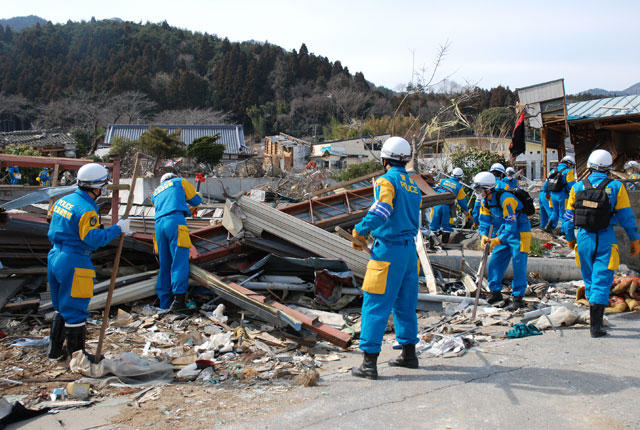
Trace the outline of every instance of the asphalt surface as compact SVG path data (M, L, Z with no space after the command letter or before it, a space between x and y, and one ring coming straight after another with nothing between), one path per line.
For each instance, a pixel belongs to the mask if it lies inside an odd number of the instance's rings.
M457 358L421 358L421 368L413 370L388 367L386 361L398 353L385 344L379 365L380 378L376 381L356 378L347 373L334 373L323 376L320 386L292 392L287 395L305 399L301 406L274 411L266 418L225 426L229 429L428 429L626 429L640 429L640 314L624 314L611 318L610 336L597 339L589 338L588 329L568 329L546 332L541 336L484 343ZM347 359L358 365L359 356Z

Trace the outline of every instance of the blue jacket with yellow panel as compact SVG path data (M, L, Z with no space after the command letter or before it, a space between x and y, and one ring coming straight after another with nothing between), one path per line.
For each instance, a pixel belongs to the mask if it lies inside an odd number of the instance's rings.
M196 191L194 186L185 179L177 177L166 181L156 188L153 194L152 201L155 208L155 214L154 219L158 219L169 214L176 213L182 213L185 218L191 215L188 205L197 206L202 202L202 198Z
M420 211L411 208L421 208L421 193L414 181L410 177L404 167L394 166L388 170L385 174L377 179L375 189L375 201L362 221L354 227L357 232L364 236L371 232L376 239L387 240L397 240L414 239L418 231L420 219Z
M504 189L508 189L506 190L518 188L518 178L514 177L510 179L506 177L501 180L504 183L505 187Z
M62 245L66 248L71 248L82 254L88 255L98 248L106 245L121 234L121 229L117 225L103 230L98 213L98 207L89 194L78 188L74 193L57 200L51 211L51 221L48 233L49 241L55 245Z
M440 192L448 191L454 194L459 205L464 212L468 212L468 207L464 190L462 185L458 179L453 177L451 178L444 178L439 182L440 190L435 191Z
M570 168L567 164L563 163L559 163L555 170L559 171L562 176L562 179L565 185L561 191L556 192L548 190L548 183L546 180L543 186L542 191L549 192L554 200L562 200L567 199L572 188L575 183L575 176L574 169Z
M624 229L628 236L630 241L638 240L640 238L638 232L634 214L630 204L629 198L626 190L619 181L613 180L607 186L605 190L610 200L610 205L613 211L609 226L606 230L611 230L614 226L618 224ZM576 240L575 230L574 214L577 194L584 189L584 183L580 181L575 183L570 192L564 219L566 225L565 230L565 234L568 241ZM592 172L588 178L594 189L604 180L609 177L606 173L600 172Z
M478 231L483 235L489 236L490 225L494 225L494 234L501 242L505 243L509 237L519 237L520 232L530 232L530 225L528 217L523 211L524 206L515 196L507 191L503 191L494 190L490 199L482 199L479 220L480 222Z

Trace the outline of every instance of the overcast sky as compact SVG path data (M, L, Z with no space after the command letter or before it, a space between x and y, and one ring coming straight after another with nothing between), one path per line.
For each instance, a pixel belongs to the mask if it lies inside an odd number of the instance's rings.
M119 0L98 1L50 0L4 1L0 10L0 18L36 15L55 23L116 17L133 22L167 22L173 26L216 35L234 41L253 40L270 42L288 50L297 49L305 42L311 53L339 61L353 73L361 71L370 82L398 90L412 80L412 68L417 72L424 68L430 75L439 46L449 43L447 55L436 75L436 81L447 77L462 84L468 81L486 89L502 84L513 89L564 77L566 91L570 94L597 87L609 90L623 90L640 81L640 24L640 1L630 0L609 1L493 1L343 0L304 1L270 0L181 0L177 1Z

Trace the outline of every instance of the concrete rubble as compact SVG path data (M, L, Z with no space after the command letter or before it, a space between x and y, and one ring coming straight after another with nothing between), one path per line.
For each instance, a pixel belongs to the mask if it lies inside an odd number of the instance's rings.
M47 224L43 217L24 211L12 211L13 222L1 227L0 275L0 395L18 399L29 408L77 408L125 396L133 409L155 400L182 383L206 387L223 386L266 390L318 384L324 366L342 360L347 352L357 350L360 323L361 285L370 255L352 249L350 242L334 233L334 226L349 228L359 221L371 203L370 181L350 182L351 190L328 186L321 171L288 176L272 188L255 189L217 203L216 215L191 225L192 248L189 305L193 310L189 315L174 315L156 308L155 285L158 265L150 244L150 231L143 218L134 217L135 236L126 239L115 288L101 365L91 365L81 353L60 363L45 358L52 307L46 284ZM583 283L563 240L534 228L534 239L542 244L539 256L529 258L529 286L525 300L529 308L513 313L503 310L505 302L491 306L481 299L476 318L472 318L473 299L478 283L484 295L487 290L486 279L475 279L480 257L477 234L463 231L463 245L435 243L428 229L422 231L428 264L422 264L419 304L419 353L423 361L435 357L456 358L485 343L502 341L516 324L530 323L542 331L588 327L588 315ZM99 280L89 307L93 318L88 321L88 350L96 349L115 246L110 246L95 252L94 259ZM613 285L609 312L640 312L640 279L624 265ZM454 199L434 192L428 185L429 178L422 178L423 208ZM390 318L385 342L394 344ZM506 295L511 291L506 283L502 292Z

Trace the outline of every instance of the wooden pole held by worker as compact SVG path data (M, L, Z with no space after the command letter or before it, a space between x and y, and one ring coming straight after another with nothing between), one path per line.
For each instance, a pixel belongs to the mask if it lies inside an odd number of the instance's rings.
M366 247L359 241L349 233L343 229L339 226L335 226L335 231L342 237L346 239L359 246L363 246L363 249L365 251L370 254L371 254L371 250L369 249L367 245Z
M113 270L111 276L103 317L99 340L96 353L96 362L100 361L106 329L109 322L109 315L111 303L119 266L125 235L123 234L119 237L119 242L114 261ZM135 160L135 164L125 213L122 219L127 219L129 215L133 202L135 187L139 173L141 162L139 154L136 154ZM113 210L117 211L118 207L114 207Z
M480 292L482 285L487 264L488 257L490 252L490 242L487 242L484 246L482 259L479 266L478 271L476 282L476 288L474 304L471 320L475 320L479 300ZM492 234L493 230L493 225L491 225L489 231L488 237L491 239Z

